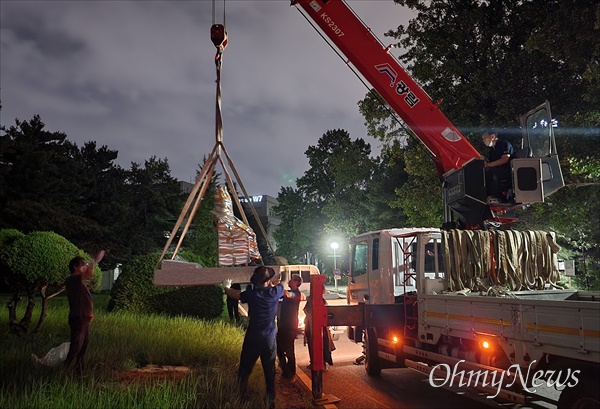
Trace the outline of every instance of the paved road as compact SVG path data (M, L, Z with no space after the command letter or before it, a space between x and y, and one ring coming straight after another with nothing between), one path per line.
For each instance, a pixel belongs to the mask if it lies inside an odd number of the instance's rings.
M362 345L353 343L343 332L335 343L336 349L333 353L334 365L322 374L323 383L322 388L323 396L339 398L339 402L324 405L325 409L384 409L427 408L431 409L446 408L483 408L556 409L557 391L544 392L549 398L531 402L524 406L501 404L469 390L449 390L441 388L433 388L428 381L428 377L412 369L384 369L379 377L368 376L363 365L355 365L355 359L362 354ZM308 367L310 360L307 347L303 345L303 339L299 336L295 345L298 370L298 380L311 394L311 372ZM337 304L333 285L326 285L328 292L327 297L329 304ZM345 286L339 285L338 290L341 304L345 302Z
M341 400L334 406L340 409L369 408L440 408L490 408L488 406L469 400L464 397L445 390L433 390L426 380L425 376L408 369L383 370L381 377L371 377L367 375L363 365L354 365L355 359L361 355L362 346L353 343L343 334L341 338L335 342L337 350L333 352L334 365L329 367L328 371L323 374L323 384L322 389L324 396L333 395ZM307 367L309 361L308 350L303 345L302 339L297 339L296 344L297 365L305 375L299 378L305 382L310 382L311 372Z
M511 408L511 405L501 405L490 399L477 395L471 391L452 391L430 386L426 376L410 369L384 369L380 377L371 377L367 375L363 365L354 365L355 359L362 354L362 346L351 342L344 333L335 343L337 348L333 353L334 365L329 367L328 371L323 373L323 382L322 389L324 396L332 395L340 399L336 404L324 406L328 408L348 409L379 408L383 409L400 408ZM302 372L298 378L310 391L311 377L311 372L307 367L309 363L308 349L303 345L303 341L300 337L296 342L297 365ZM520 408L555 408L553 404L536 402Z

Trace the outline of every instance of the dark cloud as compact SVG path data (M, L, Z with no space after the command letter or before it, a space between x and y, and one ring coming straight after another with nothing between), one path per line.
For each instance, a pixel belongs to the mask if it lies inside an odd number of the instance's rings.
M2 103L0 123L11 126L15 118L26 120L39 113L49 130L62 131L80 145L90 140L119 151L118 162L127 167L133 162L142 163L153 155L168 159L174 176L190 182L204 157L210 153L215 143L215 50L209 35L212 18L212 1L22 1L0 2L0 96ZM277 195L281 185L290 185L309 167L304 153L326 130L340 128L348 130L353 138L366 138L364 125L356 104L364 96L366 89L297 11L286 1L243 1L227 1L227 27L230 40L223 59L223 93L224 143L249 193ZM349 1L362 19L379 35L407 21L407 11L389 0Z

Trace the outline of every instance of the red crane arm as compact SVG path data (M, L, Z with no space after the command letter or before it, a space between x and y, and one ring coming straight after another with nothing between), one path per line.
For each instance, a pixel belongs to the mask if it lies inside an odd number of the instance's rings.
M450 121L419 85L409 75L394 56L390 54L368 27L363 23L343 0L292 0L292 4L299 6L348 59L362 75L378 92L392 108L433 154L437 170L440 176L451 170L460 169L467 162L475 158L481 158L481 155Z

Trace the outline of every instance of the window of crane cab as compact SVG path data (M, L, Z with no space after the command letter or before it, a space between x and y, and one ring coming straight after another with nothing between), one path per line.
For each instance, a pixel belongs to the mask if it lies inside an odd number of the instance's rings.
M443 257L443 253L440 240L432 238L425 244L424 267L425 273L427 277L431 278L443 276L444 262ZM416 271L416 251L417 247L415 243L411 247L411 270ZM437 256L437 269L436 266L436 254Z
M555 150L553 145L552 130L552 124L548 118L547 110L541 109L528 117L527 118L527 133L529 141L529 146L533 153L533 157L544 157L552 154Z
M355 243L353 250L352 267L352 277L363 275L367 273L368 261L369 247L367 241Z

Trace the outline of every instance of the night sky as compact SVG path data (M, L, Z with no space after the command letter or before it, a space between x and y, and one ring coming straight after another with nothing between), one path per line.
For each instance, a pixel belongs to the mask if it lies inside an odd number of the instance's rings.
M118 163L128 169L132 161L142 163L153 155L168 159L173 177L193 183L199 165L215 146L215 48L210 39L212 20L212 1L103 1L1 0L0 96L2 105L0 123L5 126L13 125L15 119L28 120L38 113L49 131L61 131L80 146L90 139L119 152ZM292 186L309 166L304 152L328 130L340 128L347 130L352 138L365 138L377 154L379 143L367 137L357 103L366 94L366 88L288 0L227 0L225 21L230 41L224 53L222 77L224 143L249 194L277 195L281 186ZM392 42L382 35L387 31L408 22L410 11L387 0L349 1L352 8L385 44ZM216 23L223 23L222 8L218 2Z

